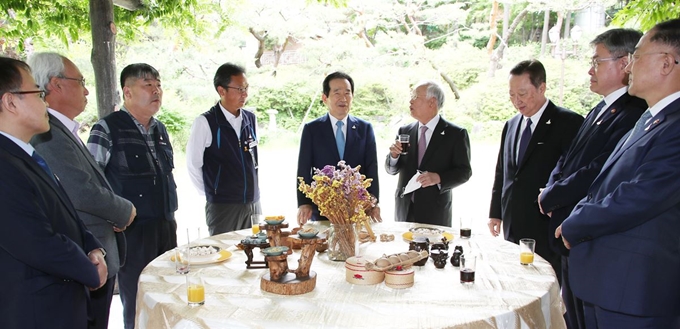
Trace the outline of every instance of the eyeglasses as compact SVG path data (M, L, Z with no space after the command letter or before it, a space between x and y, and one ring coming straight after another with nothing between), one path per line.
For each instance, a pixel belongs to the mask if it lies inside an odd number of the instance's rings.
M597 70L598 67L600 62L609 61L614 61L624 57L626 56L624 55L621 56L604 58L592 58L590 61L591 67Z
M77 78L73 78L62 76L57 77L57 78L61 79L77 81L81 84L81 86L85 87L85 82L86 82L85 78L80 78L82 79Z
M12 94L17 94L21 95L26 94L40 94L38 95L43 101L45 98L46 92L43 90L35 90L33 91L21 91L9 92Z
M249 86L244 87L246 88L240 87L235 87L227 86L224 88L234 89L238 91L239 93L243 94L248 92L248 90Z
M628 54L628 58L629 64L637 60L642 56L649 55L657 55L661 54L666 56L671 55L670 53L666 52L648 52L646 53L642 53L638 54L634 53L632 54ZM678 60L674 58L674 62L675 64L679 64Z

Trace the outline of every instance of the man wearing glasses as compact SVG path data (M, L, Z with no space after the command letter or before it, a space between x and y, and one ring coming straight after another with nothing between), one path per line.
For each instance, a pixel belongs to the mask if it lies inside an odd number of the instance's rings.
M630 132L622 137L589 188L584 199L579 202L555 233L570 250L569 263L570 282L574 295L583 300L587 328L680 328L680 209L680 92L680 18L656 25L640 39L626 67L629 77L629 93L645 100L649 107L642 115Z
M145 63L128 64L121 72L120 79L124 102L120 110L112 113L103 118L93 126L88 141L88 149L104 172L114 192L121 197L131 201L135 207L137 214L133 223L129 225L125 232L128 250L124 266L119 269L118 280L124 315L124 325L126 329L134 328L138 279L144 267L158 256L177 246L176 224L174 214L178 206L175 180L172 171L174 167L172 147L165 125L153 117L161 108L163 92L159 73L156 69Z
M84 226L67 195L45 161L28 142L36 134L44 133L50 129L43 90L39 90L27 64L17 60L0 57L0 208L2 212L0 220L0 262L2 266L0 273L0 290L3 299L0 309L0 328L65 328L86 329L88 322L88 289L97 289L106 283L107 269L100 243Z
M562 269L562 296L567 310L565 317L568 328L584 328L583 303L572 295L568 278L568 251L560 239L554 237L554 231L571 212L576 205L587 193L588 189L621 137L629 131L647 107L646 101L628 94L628 76L624 69L628 63L627 55L633 51L642 34L638 31L629 29L611 29L597 36L591 43L594 49L589 71L591 91L603 97L602 101L588 114L567 152L561 156L551 174L545 189L539 195L539 205L542 213L550 217L549 232L549 242L552 249L561 255Z
M85 85L85 80L76 65L68 59L56 53L36 53L30 57L29 62L36 82L47 91L46 100L48 104L50 131L36 136L30 142L47 161L53 172L61 178L61 184L72 201L79 216L86 226L103 245L107 252L105 257L109 274L107 282L103 288L90 292L93 319L90 323L90 328L100 328L104 329L108 327L109 311L113 294L115 278L125 258L125 237L122 231L131 224L137 212L131 202L118 196L114 193L105 176L78 135L79 123L73 120L85 110L89 92Z
M244 68L231 63L225 63L219 67L214 77L214 86L220 97L219 102L209 110L196 118L192 126L186 150L187 166L192 183L207 200L205 208L207 226L211 235L219 234L251 227L250 215L261 213L259 184L258 183L258 152L257 123L255 115L243 108L248 96L248 84Z

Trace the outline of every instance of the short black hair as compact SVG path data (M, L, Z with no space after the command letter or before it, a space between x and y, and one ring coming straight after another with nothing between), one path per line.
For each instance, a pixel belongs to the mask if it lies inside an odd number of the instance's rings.
M622 57L634 52L637 44L642 36L642 34L639 30L618 28L616 29L612 29L604 32L595 37L590 43L591 46L596 46L601 43L613 56Z
M6 93L20 90L23 83L23 80L21 76L21 71L22 69L30 74L31 70L27 63L16 59L5 57L0 57L0 97Z
M330 90L330 81L337 79L341 79L346 80L350 83L351 89L352 94L354 94L354 84L353 80L349 75L345 73L340 71L337 71L332 73L325 77L323 81L323 94L327 97L329 96Z
M665 45L672 47L676 53L675 55L680 55L680 19L673 19L668 21L662 22L656 25L651 31L655 31L654 32L650 39L651 42L658 42ZM677 58L676 61L677 64Z
M238 75L245 74L245 69L241 66L231 63L225 63L220 66L217 70L214 77L213 81L215 89L219 87L227 88L228 85L231 81L232 77Z
M531 84L535 87L539 88L541 84L546 82L546 71L542 63L537 60L533 59L531 60L526 60L519 63L511 69L510 74L515 76L519 76L528 72Z
M120 80L121 88L124 88L126 83L130 79L142 79L151 77L157 80L160 80L160 76L158 71L150 65L145 63L135 63L127 66L122 70L120 76Z

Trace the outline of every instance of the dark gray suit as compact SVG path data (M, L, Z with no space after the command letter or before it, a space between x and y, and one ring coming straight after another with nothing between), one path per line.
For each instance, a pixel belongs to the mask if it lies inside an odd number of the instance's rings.
M446 226L451 226L452 218L452 189L468 181L472 174L470 162L470 144L467 131L440 117L422 159L422 163L418 166L418 121L399 128L398 134L409 134L411 141L407 156L400 156L395 167L390 166L390 153L385 160L385 170L392 175L399 173L399 181L395 196L395 221L402 222L408 221L408 214L411 213L417 222L422 223ZM440 186L435 185L413 191L415 201L411 203L411 194L402 195L404 188L417 170L433 172L439 174L441 181Z
M102 244L107 253L105 258L108 268L109 280L117 274L120 267L124 262L126 251L125 235L114 232L113 226L121 228L125 227L129 220L133 203L114 194L103 173L83 144L55 117L50 114L49 119L51 129L46 133L34 136L31 143L40 154L45 158L53 172L59 177L62 185L72 202L80 218L89 230ZM104 287L112 291L113 280ZM109 301L106 307L110 306L110 296L105 296ZM96 308L94 314L99 314Z

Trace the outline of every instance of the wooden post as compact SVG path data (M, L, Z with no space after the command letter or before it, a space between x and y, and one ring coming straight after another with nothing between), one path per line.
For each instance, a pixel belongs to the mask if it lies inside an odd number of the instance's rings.
M113 7L113 0L90 0L89 4L90 10L90 17L92 36L92 45L91 62L94 68L98 114L100 118L108 114L113 112L116 101L121 102L116 93L117 89L116 62L115 57L116 35L116 27L114 22Z

